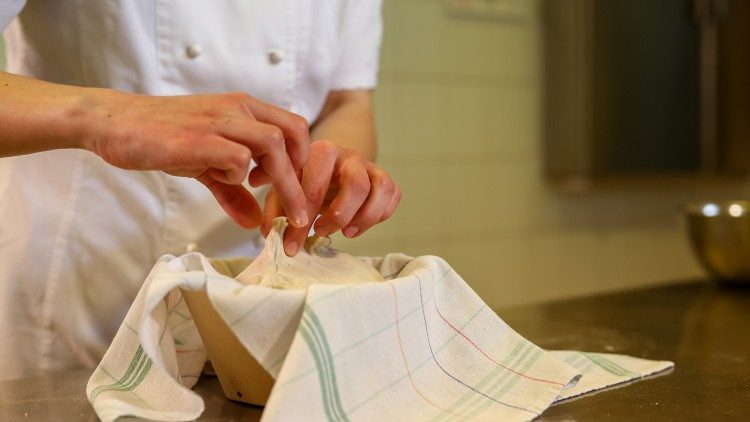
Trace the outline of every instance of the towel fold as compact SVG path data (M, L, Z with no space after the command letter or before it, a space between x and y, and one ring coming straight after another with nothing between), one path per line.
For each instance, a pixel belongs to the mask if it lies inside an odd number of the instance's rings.
M196 419L203 411L203 400L190 389L197 380L206 358L201 339L178 289L205 290L215 309L258 362L277 380L263 414L263 421L314 420L446 420L452 419L530 421L554 402L672 368L673 363L606 354L542 350L514 331L491 310L444 260L433 256L413 258L398 253L367 260L386 278L385 282L344 285L315 284L306 290L279 290L240 283L218 272L203 255L192 253L177 257L163 256L150 273L105 356L89 380L86 394L103 422L130 415L159 420L178 421Z

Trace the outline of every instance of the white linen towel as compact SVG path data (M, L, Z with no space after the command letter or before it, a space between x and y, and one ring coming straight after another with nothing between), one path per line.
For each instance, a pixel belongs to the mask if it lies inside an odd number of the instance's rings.
M180 257L163 256L150 273L105 356L89 380L86 394L103 422L129 415L168 421L193 420L203 412L203 400L190 389L197 380L206 357L199 335L177 288L207 291L212 304L252 355L277 380L263 414L263 421L316 420L449 420L453 419L523 421L535 418L554 402L672 368L672 362L644 360L625 356L567 351L545 352L514 331L491 310L444 260L433 256L413 258L398 253L369 261L387 280L383 282L346 285L315 284L307 290L282 290L244 285L216 271L204 256L194 252Z

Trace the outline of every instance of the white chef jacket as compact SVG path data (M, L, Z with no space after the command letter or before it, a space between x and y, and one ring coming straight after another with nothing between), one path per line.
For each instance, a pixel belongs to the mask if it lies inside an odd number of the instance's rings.
M228 219L206 188L193 179L173 177L156 171L124 171L111 166L92 153L78 150L60 150L0 159L0 380L28 376L38 371L97 365L153 263L164 253L182 254L190 243L209 256L253 255L261 244L256 233L241 229ZM5 28L9 72L70 85L104 87L145 94L164 95L241 91L304 116L313 123L330 90L374 88L381 32L380 0L140 0L83 1L79 0L0 0L0 29Z

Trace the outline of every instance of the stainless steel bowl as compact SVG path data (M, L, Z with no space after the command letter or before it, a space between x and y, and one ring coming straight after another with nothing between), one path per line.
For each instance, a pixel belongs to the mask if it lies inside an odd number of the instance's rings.
M686 211L689 233L693 249L698 258L708 272L720 280L729 282L746 283L750 284L750 201L714 201L691 204L686 207Z

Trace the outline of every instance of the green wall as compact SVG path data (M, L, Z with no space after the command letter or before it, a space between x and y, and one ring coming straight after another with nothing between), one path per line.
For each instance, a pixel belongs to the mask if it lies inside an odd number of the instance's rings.
M5 63L6 65L5 58L5 48L3 39L1 35L0 36L0 69L5 69Z

